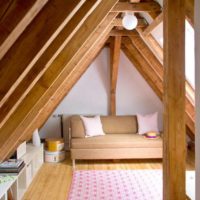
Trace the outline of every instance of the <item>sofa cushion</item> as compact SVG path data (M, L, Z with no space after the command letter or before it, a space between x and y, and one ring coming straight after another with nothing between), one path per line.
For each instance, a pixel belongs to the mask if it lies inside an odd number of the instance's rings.
M85 134L84 125L80 117L81 116L72 116L70 120L71 134L73 138L85 138Z
M100 136L89 138L72 138L71 143L71 148L76 149L95 149L114 148L161 148L162 146L162 140L161 138L153 140L147 139L140 135L136 134L121 134L117 133L119 134L107 134L104 136Z
M138 126L138 133L141 135L145 134L149 132L157 132L157 133L159 132L158 123L158 113L156 113L158 112L146 115L142 115L138 114L137 116Z
M100 116L88 117L80 116L83 122L85 131L85 137L89 137L100 136L105 135L104 131L103 130L101 121Z
M102 116L101 118L103 126L103 129L105 133L109 134L113 134L130 133L137 133L137 120L136 116Z
M103 131L107 134L113 134L132 133L137 133L137 120L136 116L101 116L101 120L103 128ZM85 138L85 132L84 125L79 115L76 116L72 116L70 122L72 138Z

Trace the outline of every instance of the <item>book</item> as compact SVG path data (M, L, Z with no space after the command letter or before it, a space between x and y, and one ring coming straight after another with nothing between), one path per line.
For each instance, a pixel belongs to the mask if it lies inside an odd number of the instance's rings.
M0 164L0 169L9 168L18 168L23 162L23 160L19 159L10 159L1 163Z
M19 167L15 168L10 168L12 167L6 168L0 168L0 176L2 172L3 173L5 174L6 173L10 174L11 173L15 173L13 174L18 173L24 168L25 164L24 162L22 163L21 164Z

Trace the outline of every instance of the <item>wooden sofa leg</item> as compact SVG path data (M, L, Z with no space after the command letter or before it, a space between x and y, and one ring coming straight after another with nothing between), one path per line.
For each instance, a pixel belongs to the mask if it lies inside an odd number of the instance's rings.
M75 159L73 159L72 162L72 167L74 171L75 169Z

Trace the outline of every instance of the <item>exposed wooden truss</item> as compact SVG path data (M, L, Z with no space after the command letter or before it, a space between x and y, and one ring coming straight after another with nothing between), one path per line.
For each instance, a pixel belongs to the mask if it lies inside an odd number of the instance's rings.
M96 7L98 2L94 0L90 1L87 1L83 4L79 10L79 12L75 13L73 17L72 18L58 35L55 39L49 46L47 49L41 56L36 63L35 63L27 74L18 85L2 106L1 108L0 119L0 127L4 126L3 125L14 111L17 107L22 101L31 89L52 63L55 58L63 49L66 44L67 44L77 31L84 22L85 20L89 15Z
M141 73L161 100L163 100L162 97L164 93L163 88L163 79L164 69L163 67L158 60L154 55L152 52L140 37L131 37L130 39L126 38L122 39L122 44L126 47L123 49L128 57L133 63L136 66L135 62L133 60L134 54L141 54L141 56L137 56L141 58L136 61L141 63L137 65L141 68L141 65L145 66L147 67L145 67L147 71L145 72L142 71ZM185 108L186 122L188 130L187 132L191 139L194 139L195 125L195 113L194 106L188 98L189 97L186 97L185 104ZM154 83L150 83L151 78L152 80L153 78L152 82ZM152 69L150 70L148 72L148 69ZM152 86L152 85L156 85L157 86ZM153 82L154 79L155 82ZM140 53L135 53L138 52Z
M41 127L44 123L50 116L61 101L69 92L74 85L84 73L103 47L109 36L106 32L105 34L101 39L97 41L96 46L95 48L91 48L81 60L77 64L76 68L77 70L73 72L73 75L66 79L56 92L52 98L44 105L39 117L35 117L33 121L29 127L27 127L26 134L24 136L23 140L29 140L36 126L37 127Z
M163 20L163 14L160 8L160 11L149 11L148 13L153 20L153 22L143 30L143 34L144 36L148 36ZM191 25L192 26L194 27L194 0L186 0L185 3L186 5L185 10L185 14L186 18L189 22Z
M158 69L162 67L158 63L151 53L147 46L144 46L137 42L143 39L153 51L157 55L163 56L162 49L157 46L155 39L149 34L145 35L144 29L148 30L145 19L139 19L137 31L118 30L112 27L121 27L121 19L115 18L119 16L119 12L132 11L139 12L148 12L150 16L154 19L163 11L157 2L151 1L140 2L133 0L131 4L127 2L121 2L117 3L117 0L106 1L92 0L88 1L82 0L67 0L67 7L66 2L59 0L29 0L23 8L21 13L12 22L10 19L22 4L18 4L5 15L7 9L13 1L0 2L0 29L10 30L4 33L0 31L0 46L2 58L0 61L0 145L1 149L0 156L1 161L10 154L20 142L30 137L34 129L40 127L51 114L55 108L85 71L90 63L98 53L109 36L120 38L124 36L130 37L128 46L127 38L122 38L123 50L137 65L144 77L152 87L158 96L162 99L163 91L163 75ZM187 127L193 134L194 120L194 106L186 103L188 111L186 115ZM148 61L149 56L154 60L153 64ZM16 2L25 2L24 0L13 0ZM188 10L192 11L192 6L188 6ZM2 24L7 24L7 29L3 29L6 27Z
M17 145L27 132L23 129L30 127L35 118L40 114L46 102L53 99L53 95L64 81L65 79L70 77L71 73L75 70L76 63L82 58L84 54L87 50L92 48L97 40L97 37L100 37L108 31L108 34L112 28L111 24L114 19L117 15L117 13L112 13L105 17L112 8L117 1L118 0L112 0L110 1L102 0L98 6L92 14L88 17L83 25L79 29L69 42L55 59L46 71L30 91L23 101L14 112L2 127L0 131L0 143L1 149L0 156L0 160L4 159L9 153L5 150L9 147L10 150L14 150Z

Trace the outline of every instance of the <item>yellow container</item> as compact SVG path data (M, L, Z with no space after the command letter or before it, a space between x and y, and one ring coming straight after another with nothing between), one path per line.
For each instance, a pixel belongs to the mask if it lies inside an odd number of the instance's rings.
M45 141L45 149L50 152L54 152L61 151L64 149L64 140L61 138L47 138Z

